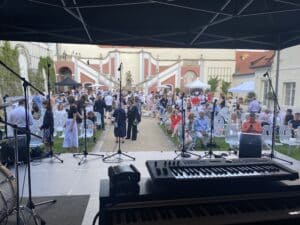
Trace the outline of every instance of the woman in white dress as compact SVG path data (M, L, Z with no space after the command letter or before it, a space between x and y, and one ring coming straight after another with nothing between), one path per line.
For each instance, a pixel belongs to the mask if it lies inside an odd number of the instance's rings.
M74 103L70 106L70 110L68 111L68 115L65 126L65 132L63 144L63 148L68 148L72 151L77 151L78 149L79 144L78 143L78 129L77 125L76 118L79 117L82 119L80 114L77 109L77 107Z

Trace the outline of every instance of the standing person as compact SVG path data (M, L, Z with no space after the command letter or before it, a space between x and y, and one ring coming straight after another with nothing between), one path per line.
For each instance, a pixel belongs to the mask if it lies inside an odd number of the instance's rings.
M127 131L127 135L126 139L130 139L135 140L137 139L137 127L139 116L138 109L136 105L135 106L132 100L129 100L128 103L127 120L128 118Z
M25 104L25 99L23 99L18 102L18 106L11 111L10 112L8 118L8 122L9 122L18 126L19 130L17 130L17 134L26 134L26 123ZM33 118L31 113L28 109L28 119L29 125L32 125L33 123ZM27 135L29 139L30 141L30 135Z
M113 116L115 118L114 121L114 135L116 139L116 143L118 143L119 139L117 138L120 138L120 140L123 144L124 142L124 138L126 135L126 113L124 109L119 105L119 107L114 111Z
M51 150L52 145L53 147L53 140L54 126L54 122L53 113L51 107L51 102L50 104L49 100L44 100L43 103L43 105L46 111L45 112L43 120L43 123L40 129L43 130L43 142L45 146L46 151L48 154Z
M288 125L289 121L295 120L294 119L294 117L292 109L287 109L286 112L286 114L284 118L284 125Z
M252 98L252 99L248 106L248 110L251 114L251 112L255 113L259 113L261 109L259 102L257 101L255 96L253 97Z
M102 130L105 130L104 112L104 110L106 107L106 105L104 99L103 100L102 96L98 95L96 100L94 104L94 110L95 112L99 112L101 116L101 124Z
M72 104L69 109L68 114L67 120L65 126L65 132L63 144L63 148L69 148L74 151L78 149L78 129L76 119L78 117L82 119L82 117L80 113L79 113L76 105L74 104Z
M30 133L30 127L28 127L29 129L28 132L26 131L26 122L25 99L21 99L18 103L18 106L11 110L8 116L8 122L17 125L18 128L17 133L19 135L26 135L26 140L28 144L22 149L22 153L25 153L21 155L20 154L20 159L22 162L22 157L26 161L28 157L28 154L30 149L28 149L30 143L31 137L32 136L28 133L29 131ZM33 118L31 113L28 109L27 113L28 119L28 126L33 125Z
M113 102L113 98L111 94L112 93L108 93L105 97L104 99L106 106L106 112L108 115L108 119L112 118L111 117L112 108Z

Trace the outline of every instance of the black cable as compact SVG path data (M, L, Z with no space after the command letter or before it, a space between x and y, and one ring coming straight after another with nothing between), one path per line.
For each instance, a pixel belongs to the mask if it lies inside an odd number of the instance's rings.
M97 213L94 218L93 221L92 225L95 225L98 218L101 219L99 218L100 216L100 212L97 212Z

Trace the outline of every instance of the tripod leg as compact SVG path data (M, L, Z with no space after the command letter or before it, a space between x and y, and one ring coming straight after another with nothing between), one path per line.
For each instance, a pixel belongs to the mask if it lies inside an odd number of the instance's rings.
M200 157L201 159L201 155L199 154L198 154L188 151L185 152L194 156Z
M122 152L121 154L133 160L134 162L135 160L135 158L126 154Z
M104 157L104 155L95 153L88 153L88 155L96 156L100 157Z
M53 157L59 161L59 162L63 163L64 161L55 154L53 154Z
M114 157L118 155L118 153L114 153L111 155L107 156L102 159L103 162L105 162L109 159ZM123 160L121 159L118 161L120 162Z
M78 165L81 165L86 162L86 156L84 155L80 160L78 163Z
M39 206L47 204L54 204L58 201L55 199L47 201L46 201L34 204L34 206Z

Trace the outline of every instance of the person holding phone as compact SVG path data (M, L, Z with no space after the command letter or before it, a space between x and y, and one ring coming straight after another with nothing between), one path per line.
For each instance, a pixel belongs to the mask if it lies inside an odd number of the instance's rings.
M258 133L258 134L262 133L262 130L261 123L256 120L256 114L252 112L251 112L248 119L242 124L242 132L245 133Z

